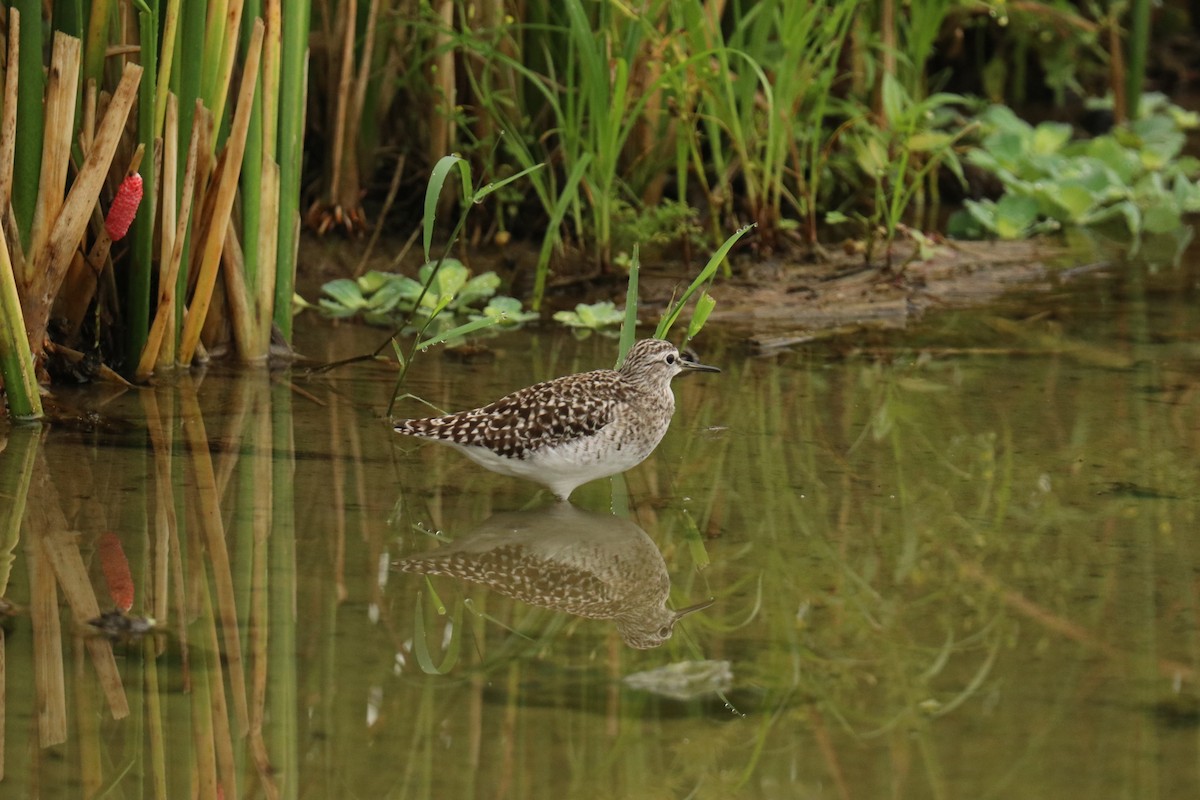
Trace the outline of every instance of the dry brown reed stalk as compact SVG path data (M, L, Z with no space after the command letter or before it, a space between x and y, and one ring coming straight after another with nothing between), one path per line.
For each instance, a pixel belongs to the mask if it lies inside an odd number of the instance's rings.
M156 622L161 625L168 625L169 613L168 593L169 585L169 558L172 548L171 542L177 535L177 521L174 499L172 444L166 433L155 390L143 389L138 393L146 418L148 434L151 442L154 464L155 529L153 578L148 589L150 596L147 603Z
M85 153L91 150L94 142L97 105L98 100L96 85L94 81L89 80L85 92L83 106L83 114L79 142L81 151Z
M181 206L172 231L167 225L167 208L164 200L163 239L163 253L170 240L170 253L160 264L159 296L156 313L135 373L138 379L144 379L150 375L156 363L163 365L159 356L160 350L174 350L174 336L166 337L168 326L174 329L177 280L196 188L196 178L201 149L202 134L209 124L209 120L203 109L202 101L197 100L185 166ZM170 216L175 216L172 198ZM173 185L170 194L174 196Z
M182 545L179 535L179 528L173 505L173 482L159 490L164 493L162 500L172 503L171 516L176 520L170 527L170 534L168 558L170 569L169 586L173 587L171 602L175 608L176 632L179 644L182 688L186 693L191 691L190 641L188 631L188 613L187 582L184 575ZM165 459L168 466L174 461L174 439L161 434L174 428L175 414L175 390L168 388L159 390L162 394L162 404L155 403L155 410L162 409L154 418L158 423L159 436L155 445L155 459ZM196 394L191 375L185 373L181 378L178 391L181 395L187 393ZM150 428L153 442L154 428Z
M27 531L25 543L30 599L29 612L33 635L35 690L38 712L37 727L40 745L44 748L63 743L67 737L65 682L63 667L62 635L56 582L48 555L36 537Z
M216 798L223 792L223 786L219 789L219 775L216 718L226 712L223 696L223 670L219 652L207 581L202 572L189 584L195 589L188 594L199 607L191 623L203 645L193 651L198 664L197 678L189 694L193 749L192 780L196 798ZM198 543L188 549L191 562L198 563L201 557ZM199 537L189 537L190 542L197 543Z
M186 317L177 359L183 365L190 365L200 342L200 335L211 303L226 232L232 210L244 153L255 87L257 81L264 30L262 20L256 20L244 64L244 69L231 131L214 178L215 186L208 191L213 194L212 206L205 203L204 212L211 210L202 246L197 247L199 262L196 290Z
M8 32L7 67L5 77L3 111L0 120L0 213L7 238L17 240L15 222L10 205L12 193L13 169L16 134L16 117L18 98L20 15L15 7L10 10ZM15 271L23 273L25 267L13 257Z
M167 93L163 125L163 157L162 169L155 173L161 177L162 191L157 194L160 199L159 224L159 299L155 312L168 320L175 320L175 293L173 285L163 304L164 294L162 290L164 284L171 285L177 283L170 272L178 219L178 208L177 204L179 169L179 119L178 100L174 93ZM149 340L143 351L148 349Z
M100 124L93 148L89 151L66 199L52 224L47 242L41 250L30 254L34 267L28 272L32 280L27 284L25 313L30 346L35 358L40 359L44 352L45 335L54 299L58 293L73 255L81 240L106 177L136 95L142 68L134 64L127 64L118 87Z
M63 528L45 532L41 541L62 591L73 613L77 627L100 616L99 605L78 545L79 535ZM84 641L114 719L123 719L129 715L128 701L110 640L96 636L87 636ZM56 505L54 511L61 517ZM64 517L60 524L67 525Z
M248 298L244 256L241 245L234 227L227 225L225 242L221 255L223 269L224 285L230 319L232 323L234 340L241 359L248 362L256 361L251 344L254 326L251 302Z
M77 365L82 363L86 357L84 353L53 341L46 341L46 350L68 364ZM133 385L119 374L106 365L102 364L96 368L96 376L101 379L130 389Z
M183 406L182 411L189 423L183 426L184 436L193 467L195 508L212 567L213 580L216 586L218 607L224 639L225 662L228 669L238 734L243 735L248 729L248 716L243 658L238 630L238 617L230 563L221 513L219 491L202 414L194 392L186 392L182 394ZM200 588L201 593L206 595L206 589Z
M374 42L374 26L370 25L363 58L359 66L360 83L356 83L354 57L357 10L357 0L348 0L344 7L332 14L341 24L340 32L338 82L334 92L334 122L331 155L332 163L327 196L314 203L307 213L307 221L322 235L336 225L351 234L365 227L360 197L361 184L357 152L358 131L362 110L359 95L360 90L365 92L366 72L370 66L370 55ZM329 19L331 10L327 6L325 18Z
M50 70L44 105L45 127L38 194L30 237L30 252L37 253L42 250L49 235L51 225L58 215L63 204L70 154L81 54L80 40L57 31L54 35Z
M273 493L268 491L254 493L252 515L253 551L251 573L249 648L251 663L250 728L249 739L250 750L266 797L272 800L281 797L272 762L263 737L263 730L266 714L271 620L269 573L271 534L273 519ZM253 459L252 470L254 486L272 487L274 478L274 463L272 455L275 451L271 402L271 386L268 374L261 372L243 382L253 385L252 416ZM286 619L280 624L289 624Z
M273 320L280 211L280 167L272 160L263 163L260 209L263 222L258 244L258 259L259 271L257 296L254 303L254 327L253 356L265 358L269 353Z

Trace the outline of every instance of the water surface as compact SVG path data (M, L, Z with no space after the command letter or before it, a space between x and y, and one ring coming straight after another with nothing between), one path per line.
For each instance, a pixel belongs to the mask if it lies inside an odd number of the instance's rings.
M14 604L0 652L3 797L603 798L1184 797L1200 795L1200 723L1197 553L1200 325L1196 270L1132 267L974 312L932 316L922 327L761 355L709 329L696 345L724 373L677 379L678 416L656 454L622 477L581 486L565 511L534 485L487 473L451 449L395 437L382 417L397 373L386 365L357 365L320 378L214 369L125 393L91 388L59 393L75 424L9 431L0 464L1 595ZM489 340L494 357L465 362L433 354L418 361L406 390L445 410L476 406L536 380L612 364L614 341L517 332ZM161 623L162 635L114 643L86 634L86 620L120 603ZM316 326L299 345L318 359L371 350L379 331ZM716 600L670 627L671 610ZM425 414L410 398L397 413Z

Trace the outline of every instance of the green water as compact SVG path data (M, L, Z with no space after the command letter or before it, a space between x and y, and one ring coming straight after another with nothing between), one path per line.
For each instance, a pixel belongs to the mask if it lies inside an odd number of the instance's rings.
M1200 311L1195 270L1131 270L970 312L938 315L903 334L872 334L765 355L706 330L700 354L725 372L678 379L676 421L654 456L619 480L588 483L572 496L579 511L557 511L536 486L487 473L450 449L395 437L381 417L396 374L385 366L358 365L319 379L214 370L123 393L92 388L58 393L76 421L40 431L9 430L0 464L0 587L17 609L4 625L0 797L64 797L281 798L1176 798L1200 796L1200 554L1197 541L1200 474ZM495 358L465 363L433 354L418 364L408 390L447 410L477 405L535 380L612 364L613 341L515 333L490 340ZM478 575L505 546L510 557L540 557L536 595L389 568L443 548L471 551ZM80 634L91 610L112 608L122 562L128 563L133 612L157 617L165 634L118 644ZM316 358L343 357L375 346L378 330L318 328L299 343ZM661 647L630 648L631 630L711 597L715 603L682 619ZM641 674L667 667L691 678ZM425 413L409 399L397 413Z

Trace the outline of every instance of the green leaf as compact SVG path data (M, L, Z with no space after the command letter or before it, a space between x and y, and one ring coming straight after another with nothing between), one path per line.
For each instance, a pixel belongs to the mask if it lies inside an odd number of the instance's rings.
M398 276L393 274L372 270L366 273L357 279L357 283L364 294L371 294L377 291L385 285Z
M610 301L602 301L594 304L578 304L573 311L561 311L556 313L553 318L557 321L569 327L596 330L621 324L624 318L624 313L616 309L615 304Z
M689 323L686 339L688 341L698 335L716 305L716 300L710 295L704 292L697 301L696 307Z
M431 173L425 196L423 215L423 245L426 262L431 260L430 252L439 196L450 171L457 166L461 173L463 197L470 198L474 195L471 189L470 164L459 155L447 155L439 159Z
M418 344L417 349L422 352L436 345L452 339L465 337L480 330L493 326L504 321L504 317L481 317L438 333Z
M1035 154L1050 154L1057 153L1070 140L1072 132L1071 126L1063 123L1046 122L1040 124L1035 128L1030 146L1031 152Z
M354 280L343 278L330 281L322 286L322 291L330 297L334 303L343 308L353 312L365 308L367 303L359 286Z
M1010 240L1024 238L1036 220L1038 212L1038 205L1036 200L1031 197L1007 193L995 205L995 232L1001 239Z
M1075 223L1083 222L1095 206L1094 194L1082 185L1061 185L1053 194L1054 202L1063 210L1066 220Z
M462 308L480 303L492 297L501 284L501 278L495 273L490 271L469 279L458 292L455 307Z
M515 174L496 182L490 182L479 189L472 198L473 204L479 204L488 196L509 184L543 167L544 163L538 163L526 168ZM428 252L426 256L428 259Z
M684 293L662 319L656 329L655 338L665 339L670 329L693 294L703 286L714 278L718 268L736 242L752 229L756 227L756 223L744 227L729 236L717 251L712 255L704 268Z

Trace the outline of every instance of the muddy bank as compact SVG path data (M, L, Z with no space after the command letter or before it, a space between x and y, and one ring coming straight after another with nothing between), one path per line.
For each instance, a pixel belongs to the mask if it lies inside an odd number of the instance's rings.
M898 246L890 270L865 265L861 254L835 252L819 263L798 263L780 259L760 260L744 253L734 256L731 277L719 276L711 291L718 304L709 321L742 336L760 347L780 347L865 329L900 329L933 310L984 304L1015 288L1050 288L1075 276L1105 268L1107 264L1047 241L1025 242L957 242L941 244L927 259L906 262L908 254ZM376 270L414 274L420 261L413 247L398 260L405 241L382 241L365 260L366 242L306 235L301 247L299 289L303 297L314 303L324 282ZM547 311L607 299L623 306L627 279L622 270L605 275L595 271L551 276L546 299ZM504 279L502 292L525 298L532 283L537 251L521 244L454 254L477 273L492 269ZM642 320L650 320L688 285L702 264L656 263L648 258L643 261L641 276Z

